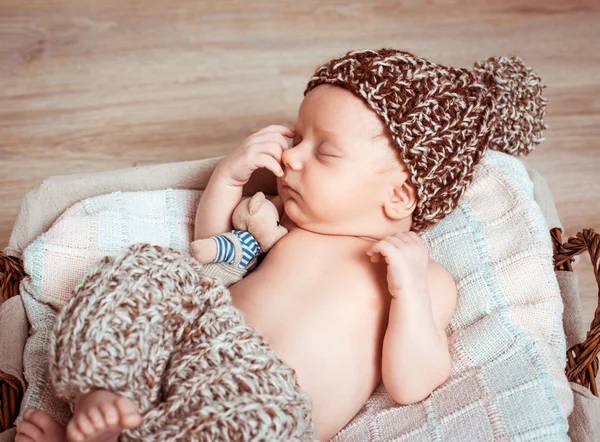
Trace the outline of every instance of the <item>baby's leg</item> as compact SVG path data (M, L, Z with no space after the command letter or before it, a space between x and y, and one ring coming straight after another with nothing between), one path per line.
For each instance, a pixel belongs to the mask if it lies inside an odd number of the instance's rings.
M229 290L206 290L205 295L207 307L203 316L198 320L187 339L182 340L173 351L164 384L166 400L161 406L168 412L160 414L160 408L151 411L157 415L151 420L164 429L170 417L177 416L179 425L172 433L163 431L161 440L175 440L177 435L187 435L186 440L217 441L242 440L277 440L314 441L314 427L311 420L311 399L299 386L294 369L283 362L256 330L245 324L241 312L233 306Z
M145 414L164 400L162 389L163 376L174 346L193 326L195 319L201 315L204 308L200 294L206 284L202 279L201 265L195 259L183 257L178 253L147 245L136 245L114 259L106 258L95 266L75 290L73 297L57 317L51 349L51 373L53 384L58 395L75 405L74 416L67 426L67 436L74 441L116 439L122 429L122 440L128 440L132 428L139 426L140 431L146 423Z

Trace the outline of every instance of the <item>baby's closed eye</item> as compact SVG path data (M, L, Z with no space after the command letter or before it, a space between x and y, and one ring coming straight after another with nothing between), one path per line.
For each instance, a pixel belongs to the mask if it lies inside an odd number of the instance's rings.
M322 155L332 157L339 158L340 156L335 149L334 149L325 145L325 147L324 148L322 144L318 149L318 153Z

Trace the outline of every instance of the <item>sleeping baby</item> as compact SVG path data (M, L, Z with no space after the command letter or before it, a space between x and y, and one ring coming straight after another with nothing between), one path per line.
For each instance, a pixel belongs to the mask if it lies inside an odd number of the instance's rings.
M319 67L309 82L294 127L271 125L253 134L219 163L199 201L195 225L194 239L207 238L232 230L231 216L242 197L242 189L256 169L267 168L277 177L277 195L272 200L280 212L281 225L290 232L277 242L254 272L229 287L233 305L243 314L243 318L295 372L299 387L310 396L315 437L322 442L331 439L354 417L381 381L392 399L403 405L421 401L449 378L452 363L445 332L457 305L457 290L452 276L429 256L424 242L418 234L450 213L473 177L473 169L487 147L521 154L540 141L541 128L528 126L518 108L503 106L515 92L502 79L512 75L513 82L539 98L539 92L526 77L532 73L518 59L495 58L476 64L474 70L447 68L400 50L352 51ZM70 441L116 440L123 429L134 428L143 420L135 401L104 390L78 395L73 418L66 427L66 437ZM41 410L28 410L19 424L17 441L65 439L65 430Z
M299 384L311 397L318 440L328 441L355 415L382 379L391 396L399 403L408 404L421 400L449 377L450 362L445 329L453 313L456 301L456 289L451 276L430 258L420 237L410 230L416 195L379 119L364 102L345 89L324 83L308 93L300 107L296 127L270 126L250 136L217 167L199 203L194 237L205 238L231 230L231 214L242 198L242 187L256 168L265 167L276 174L278 195L273 201L280 208L281 224L290 231L270 251L257 270L229 288L235 306L243 312L246 322L257 329L266 340L297 372ZM294 139L289 148L285 136Z

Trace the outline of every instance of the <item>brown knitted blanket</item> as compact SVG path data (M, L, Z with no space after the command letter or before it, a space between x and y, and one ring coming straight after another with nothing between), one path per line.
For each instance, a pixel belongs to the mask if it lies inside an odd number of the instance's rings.
M284 363L255 330L244 323L242 313L232 305L231 296L220 280L203 275L202 264L173 250L140 243L115 258L106 258L92 267L58 316L51 345L51 377L58 395L73 405L77 391L85 393L97 389L105 389L132 399L138 404L143 423L135 429L122 431L120 441L199 441L268 440L295 441L314 440L310 397L299 388L294 369Z

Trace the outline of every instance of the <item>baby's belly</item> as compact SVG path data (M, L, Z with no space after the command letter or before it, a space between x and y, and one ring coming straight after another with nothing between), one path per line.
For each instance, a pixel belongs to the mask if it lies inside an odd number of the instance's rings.
M313 418L320 441L331 438L359 411L381 379L381 348L387 320L387 299L374 287L373 291L352 289L351 278L343 277L343 257L351 254L343 247L361 248L356 239L349 239L346 245L341 238L329 239L301 230L294 230L281 240L269 253L258 269L230 288L234 305L243 312L246 323L255 328L285 361L296 370L300 387L310 395L313 403Z

